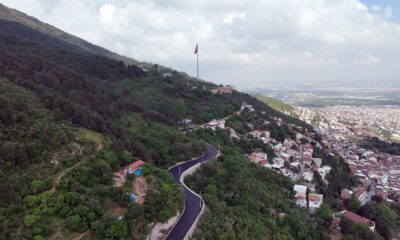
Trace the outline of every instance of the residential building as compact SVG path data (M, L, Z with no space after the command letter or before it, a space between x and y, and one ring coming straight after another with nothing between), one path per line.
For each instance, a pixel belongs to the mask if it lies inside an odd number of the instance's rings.
M346 189L342 189L341 191L341 195L340 195L342 200L350 199L352 197L353 193L354 192L350 190L345 188Z
M296 194L295 197L296 201L296 205L300 206L301 207L305 207L306 209L307 205L307 196L304 194Z
M375 222L359 215L347 210L346 210L342 212L342 216L347 219L351 221L356 224L362 224L367 225L370 229L372 231L376 230L375 229Z
M264 161L264 160L268 161L268 157L266 153L260 152L253 152L249 157L250 160L256 163L258 163L260 161Z
M307 186L301 185L295 184L297 185L294 185L293 189L296 193L297 194L302 194L306 195L307 191Z
M323 195L321 194L310 194L309 193L308 198L309 209L311 213L314 213L316 209L320 207L322 205L323 201Z
M306 169L305 171L304 169L303 176L303 177L305 181L312 182L313 178L313 173L311 169Z
M227 87L221 86L215 89L209 90L214 94L230 94L234 91L233 90L231 87L225 86Z
M206 123L205 127L213 130L214 132L217 128L224 129L225 127L225 120L223 119L218 119L220 120L215 119L213 120L212 120L208 123Z

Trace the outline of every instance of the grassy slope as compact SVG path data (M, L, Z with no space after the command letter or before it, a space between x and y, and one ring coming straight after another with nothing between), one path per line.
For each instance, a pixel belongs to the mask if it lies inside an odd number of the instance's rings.
M263 102L274 109L278 111L283 112L287 111L288 112L293 113L295 109L294 108L293 106L286 104L279 100L269 97L261 95L257 95L255 96L259 101Z

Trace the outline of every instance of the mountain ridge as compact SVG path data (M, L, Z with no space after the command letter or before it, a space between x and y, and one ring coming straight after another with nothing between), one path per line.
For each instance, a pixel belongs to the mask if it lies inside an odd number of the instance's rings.
M106 56L114 59L123 61L128 64L133 64L141 66L149 66L149 64L115 53L104 48L93 44L83 39L70 34L59 29L49 24L42 22L36 18L28 15L17 10L8 7L0 3L0 19L17 22L23 24L39 31L43 33L48 34L74 45L78 46L87 51L97 54Z

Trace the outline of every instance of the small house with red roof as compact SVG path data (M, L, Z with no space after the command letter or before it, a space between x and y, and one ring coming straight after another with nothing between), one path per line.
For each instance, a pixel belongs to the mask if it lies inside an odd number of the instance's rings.
M321 194L310 194L309 193L308 198L309 209L311 213L314 213L318 207L319 208L322 205L323 201L323 195Z
M137 160L137 161L127 165L119 170L118 172L114 173L114 178L113 178L115 186L120 187L125 183L127 175L130 174L134 174L138 176L142 175L142 167L145 163L145 162L141 160Z

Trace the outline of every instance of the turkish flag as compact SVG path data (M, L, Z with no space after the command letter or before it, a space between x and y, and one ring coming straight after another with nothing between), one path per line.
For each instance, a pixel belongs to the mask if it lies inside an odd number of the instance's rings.
M194 54L197 54L198 52L198 43L195 48Z

